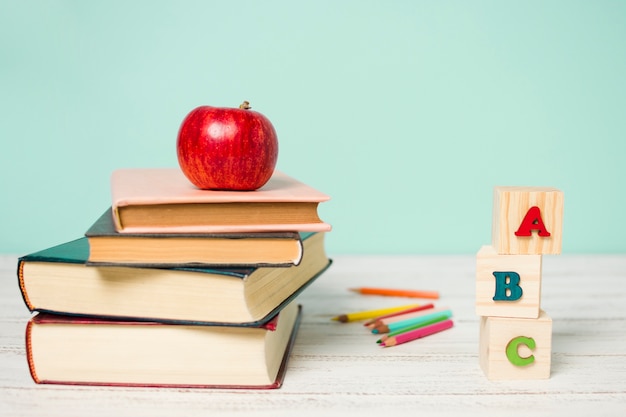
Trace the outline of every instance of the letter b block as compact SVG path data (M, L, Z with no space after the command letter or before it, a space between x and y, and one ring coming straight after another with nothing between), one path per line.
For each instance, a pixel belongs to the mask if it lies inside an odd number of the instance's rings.
M552 330L552 319L542 310L538 319L490 317L481 317L480 328L480 342L479 349L480 365L487 378L491 380L538 379L548 379L550 375Z
M492 230L492 243L498 254L510 254L514 255L525 254L561 254L563 207L563 193L557 189L549 187L510 187L494 187L493 225Z
M519 318L538 318L540 313L542 255L499 255L492 246L483 246L476 256L476 314L480 316L512 317Z

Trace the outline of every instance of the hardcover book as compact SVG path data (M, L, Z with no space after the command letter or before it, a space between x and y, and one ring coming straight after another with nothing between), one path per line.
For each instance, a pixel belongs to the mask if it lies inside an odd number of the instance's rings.
M297 231L320 232L329 231L331 227L320 219L317 209L320 203L329 200L328 196L297 180L279 171L275 171L269 182L256 191L227 191L201 190L194 186L178 168L135 168L115 170L111 176L112 209L115 228L119 233L218 233L284 231Z
M224 388L279 388L283 382L287 364L300 321L300 306L291 302L267 323L257 327L214 326L92 319L38 313L28 322L26 333L26 353L31 375L35 383L133 386Z
M156 234L140 233L120 233L116 231L113 222L112 210L108 209L85 233L89 244L88 265L126 265L164 267L173 267L181 264L211 266L252 266L256 267L267 266L291 266L299 264L303 255L303 248L301 234L297 232L223 233L219 234L165 233ZM306 237L311 233L302 232Z
M286 268L265 267L231 268L205 268L183 265L173 268L153 268L118 266L90 266L86 264L89 251L87 238L82 238L22 257L18 261L18 277L21 293L28 308L32 311L88 316L171 322L192 322L219 325L243 323L263 323L293 299L330 266L331 260L327 257L324 246L324 233L313 233L303 240L304 254L300 265Z

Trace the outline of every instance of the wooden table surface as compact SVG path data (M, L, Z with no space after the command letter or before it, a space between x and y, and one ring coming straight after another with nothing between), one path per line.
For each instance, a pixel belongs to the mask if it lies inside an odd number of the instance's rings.
M17 256L0 256L0 416L91 416L194 416L198 415L277 416L392 415L515 416L622 416L626 415L626 255L573 255L543 256L542 308L553 318L552 374L550 380L494 381L486 380L478 364L478 318L474 312L474 286L475 256L333 256L334 265L299 297L303 310L303 320L282 389L266 391L123 388L37 385L30 378L25 357L24 332L29 315L18 291L16 275ZM437 335L391 348L383 348L375 344L376 338L359 323L342 324L330 320L335 314L405 304L413 300L353 294L347 288L364 285L439 290L442 296L436 305L450 307L454 313L455 327Z

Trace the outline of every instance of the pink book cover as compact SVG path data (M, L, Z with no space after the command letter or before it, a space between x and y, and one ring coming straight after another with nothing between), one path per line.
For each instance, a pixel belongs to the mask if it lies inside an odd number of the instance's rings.
M211 233L289 231L319 232L330 231L331 226L325 222L302 224L283 224L244 226L240 225L226 226L198 225L161 228L153 227L122 227L118 211L126 206L141 205L176 204L245 203L299 202L310 203L320 203L330 200L329 196L303 183L280 171L275 171L270 180L260 189L253 191L235 191L203 190L196 187L187 179L179 168L128 168L113 171L111 178L111 191L113 215L116 229L122 233L153 233L157 232L168 233L194 232Z

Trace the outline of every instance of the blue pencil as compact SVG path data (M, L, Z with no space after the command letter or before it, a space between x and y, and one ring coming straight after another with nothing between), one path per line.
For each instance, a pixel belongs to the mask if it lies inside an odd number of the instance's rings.
M452 312L449 308L445 310L439 311L395 322L386 325L382 325L372 329L372 333L378 334L379 333L386 333L391 332L410 326L418 324L427 322L435 318L443 318L447 319L452 317Z

